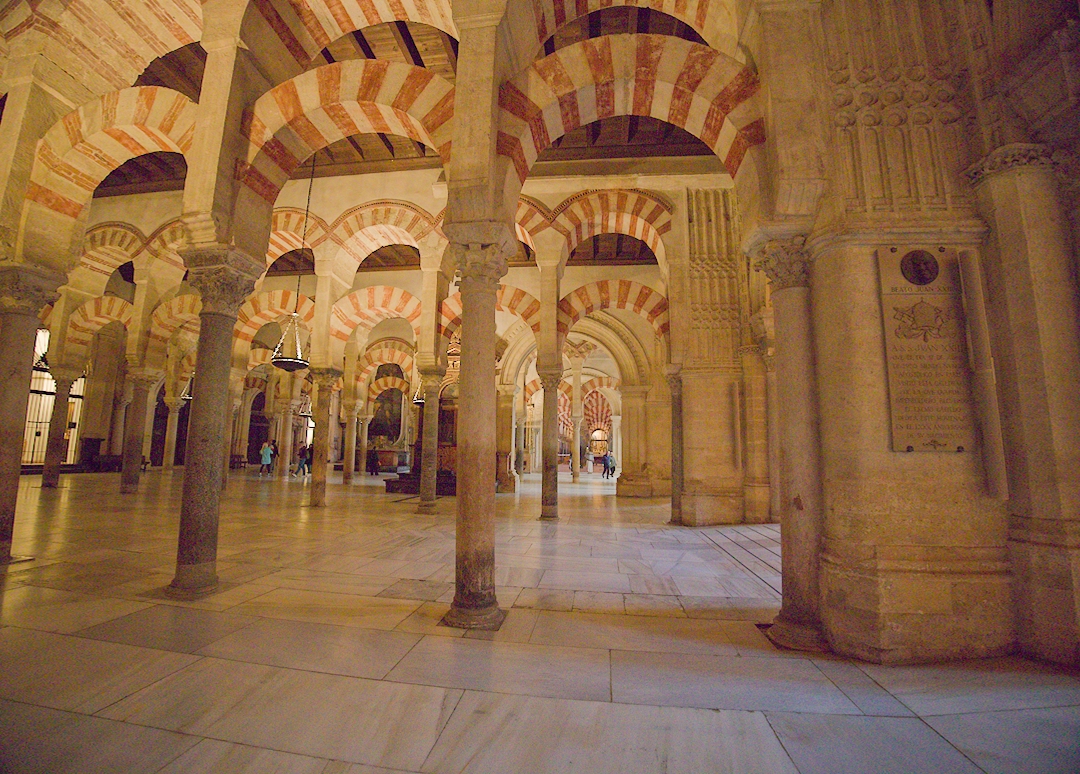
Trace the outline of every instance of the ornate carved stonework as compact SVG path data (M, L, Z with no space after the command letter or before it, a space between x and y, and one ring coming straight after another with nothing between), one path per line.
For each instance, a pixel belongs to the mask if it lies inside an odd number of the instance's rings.
M805 237L798 236L789 239L768 241L758 249L758 257L754 264L755 268L765 273L773 284L774 292L793 287L810 287L810 256L805 246Z
M730 192L721 190L690 190L688 194L689 223L688 289L690 320L687 359L687 367L726 365L735 366L736 350L741 340L740 330L741 319L738 257L737 208Z
M46 306L55 302L58 297L56 290L63 282L63 278L55 274L27 266L0 268L0 312L22 314L35 316Z
M243 304L254 289L255 279L228 266L217 266L212 268L202 269L189 269L188 282L199 291L202 301L202 311L219 314L236 315Z
M342 376L343 372L339 369L331 368L310 368L310 372L314 382L321 389L331 389L336 386L337 382Z
M460 272L462 279L490 286L494 292L508 268L508 259L514 256L507 253L501 244L465 244L451 243L448 248L450 259Z
M563 374L561 370L558 371L542 371L538 374L541 384L545 391L556 391L563 378Z
M1018 168L1033 166L1052 168L1055 162L1053 149L1049 145L1022 143L1013 143L994 150L984 159L967 170L965 174L973 185L978 185L992 175Z

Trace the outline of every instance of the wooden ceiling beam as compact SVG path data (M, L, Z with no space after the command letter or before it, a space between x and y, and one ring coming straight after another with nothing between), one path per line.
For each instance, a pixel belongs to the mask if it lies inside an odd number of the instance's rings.
M397 21L391 24L391 29L394 39L402 53L405 55L405 61L419 67L425 67L424 60L419 51L414 40L407 23L402 21Z

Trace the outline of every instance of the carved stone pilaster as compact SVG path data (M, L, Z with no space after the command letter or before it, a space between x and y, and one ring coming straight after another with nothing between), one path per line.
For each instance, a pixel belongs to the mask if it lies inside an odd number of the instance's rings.
M58 297L57 288L65 281L62 276L46 270L24 265L0 268L0 313L10 313L31 315L35 316L46 306L55 302Z
M805 237L797 236L792 238L767 242L759 248L758 257L754 264L755 269L763 271L772 283L775 291L796 287L809 287L811 258L805 246Z
M968 169L965 174L972 185L977 186L992 175L1020 168L1033 166L1051 168L1055 167L1054 150L1050 145L1024 143L1013 143L996 149L979 162Z

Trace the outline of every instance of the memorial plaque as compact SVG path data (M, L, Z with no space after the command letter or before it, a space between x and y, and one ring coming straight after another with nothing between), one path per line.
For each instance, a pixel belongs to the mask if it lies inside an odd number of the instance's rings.
M886 352L893 451L910 452L952 452L973 450L976 438L958 259L955 251L894 248L879 252L879 273Z

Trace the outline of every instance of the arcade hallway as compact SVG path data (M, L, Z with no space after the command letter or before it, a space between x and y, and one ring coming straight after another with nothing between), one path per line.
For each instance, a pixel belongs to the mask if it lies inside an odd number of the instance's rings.
M98 772L382 774L397 772L524 774L531 772L734 774L940 774L1080 771L1080 680L1077 674L1015 658L922 667L891 668L775 650L755 624L769 622L779 609L779 532L775 525L696 529L666 527L664 500L617 500L599 475L561 484L560 523L539 523L539 477L526 477L523 493L498 496L496 583L509 616L498 634L436 627L452 596L455 501L443 498L434 516L415 515L415 500L385 495L371 478L344 489L332 474L327 508L309 509L305 484L260 478L254 469L232 475L222 507L219 593L196 603L177 603L159 593L172 576L182 474L144 474L139 495L120 496L115 475L68 475L56 491L41 490L39 476L22 477L14 553L36 557L0 573L0 772Z

